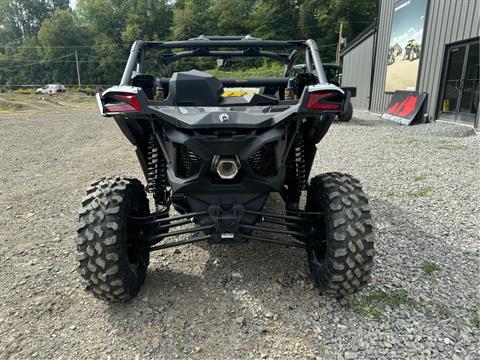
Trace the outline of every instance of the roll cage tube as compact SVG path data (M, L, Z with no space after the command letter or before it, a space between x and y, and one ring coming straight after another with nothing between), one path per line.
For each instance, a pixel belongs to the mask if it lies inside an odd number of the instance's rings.
M316 43L311 39L304 41L290 41L262 40L248 36L242 37L207 37L203 36L185 41L159 42L146 42L139 40L135 41L131 49L130 54L120 84L122 86L130 86L134 69L137 73L143 73L145 54L146 49L152 48L171 49L180 48L193 50L176 53L163 54L161 58L163 64L167 65L182 58L199 56L198 57L208 56L229 57L241 56L250 57L270 57L282 62L287 65L287 69L291 68L293 61L299 52L299 49L304 48L306 51L307 67L309 64L311 69L315 68L319 84L324 84L328 83L322 64ZM258 50L263 47L266 48L294 48L290 55L282 54L278 54L274 52ZM238 51L234 51L218 50L210 51L209 48L245 48L244 50Z
M185 51L174 54L167 54L163 55L163 60L167 65L172 63L183 58L190 57L200 56L205 57L246 57L250 56L257 57L269 57L284 63L288 63L289 59L289 55L285 54L278 54L273 52L267 51L262 51L255 49L248 49L241 51L206 51L203 48L190 51Z

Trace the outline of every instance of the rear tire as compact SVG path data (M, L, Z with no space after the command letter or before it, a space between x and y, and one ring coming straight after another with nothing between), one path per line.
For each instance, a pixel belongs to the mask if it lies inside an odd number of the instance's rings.
M374 239L371 216L367 198L358 180L349 175L340 173L326 173L313 178L307 194L306 211L324 211L324 221L313 228L315 234L313 242L307 248L307 252L310 271L316 285L323 293L341 296L354 293L366 285L370 278L373 266L374 246Z
M142 241L143 237L142 229L129 222L129 216L145 216L149 214L149 206L144 188L139 180L127 177L105 178L92 184L87 190L87 197L83 199L79 217L80 223L78 230L77 245L79 266L78 270L81 275L89 284L89 288L97 298L113 302L126 301L134 297L144 282L149 261L149 253L148 246Z
M351 102L349 102L345 111L345 112L338 116L339 121L344 122L350 122L353 116L353 107Z

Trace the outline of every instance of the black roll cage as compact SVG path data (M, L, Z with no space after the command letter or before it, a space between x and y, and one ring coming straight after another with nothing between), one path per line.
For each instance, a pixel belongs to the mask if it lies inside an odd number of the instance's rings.
M140 73L144 72L145 53L149 49L185 49L177 53L171 52L160 55L160 60L167 70L168 65L183 58L194 57L268 57L280 61L286 65L285 76L287 76L293 65L296 56L305 51L307 70L311 72L315 68L318 79L318 83L323 84L328 83L322 64L316 43L313 39L303 40L282 41L276 40L264 40L248 35L244 36L201 36L183 41L155 42L150 42L139 40L135 41L132 47L122 78L120 85L125 86L131 85L131 81L133 72ZM293 49L289 54L279 53L267 50L261 50L262 48L275 49ZM219 48L239 48L243 50L211 50Z

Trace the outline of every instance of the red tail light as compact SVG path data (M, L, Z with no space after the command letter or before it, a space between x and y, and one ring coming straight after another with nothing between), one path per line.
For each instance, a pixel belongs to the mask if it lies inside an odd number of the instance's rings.
M114 93L106 95L107 97L104 102L105 102L104 109L105 107L105 112L138 112L142 109L137 97L135 94L123 93Z
M338 92L328 91L318 91L309 93L306 105L306 109L315 110L320 110L341 111L343 103L343 98L342 94Z

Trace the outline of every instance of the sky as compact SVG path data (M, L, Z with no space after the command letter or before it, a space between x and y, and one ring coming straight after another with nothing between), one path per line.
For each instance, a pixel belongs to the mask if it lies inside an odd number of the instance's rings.
M77 0L70 0L70 4L71 8L75 8Z
M406 0L395 3L395 10L393 16L392 31L390 43L392 47L395 43L399 43L402 48L404 48L409 39L415 39L417 43L421 44L426 10L426 0Z

